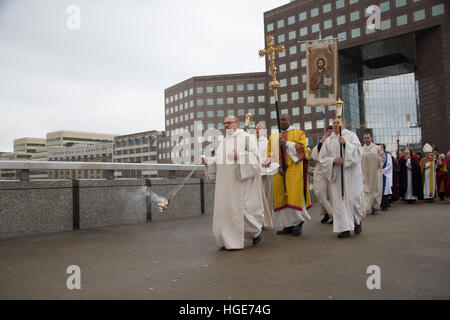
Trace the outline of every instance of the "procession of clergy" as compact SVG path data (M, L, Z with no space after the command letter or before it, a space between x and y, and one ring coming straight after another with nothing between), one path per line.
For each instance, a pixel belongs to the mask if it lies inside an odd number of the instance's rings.
M277 229L277 235L287 235L300 236L304 222L311 219L308 210L312 207L308 175L312 175L313 190L323 218L321 222L333 225L333 232L337 233L339 238L348 238L352 231L356 236L362 232L362 218L368 214L377 214L379 209L387 211L390 202L400 196L410 204L419 199L432 201L437 190L436 169L438 162L433 155L433 148L427 143L423 149L424 156L419 163L408 147L398 162L387 152L384 144L374 145L371 132L364 133L364 143L362 147L356 134L345 128L345 120L335 119L317 146L310 152L307 147L305 133L293 127L289 115L283 114L280 118L281 133L273 133L267 140L265 126L259 122L256 127L255 134L239 129L239 120L231 115L224 120L226 135L217 148L213 157L202 156L202 161L205 165L205 174L209 181L215 181L215 194L213 224L213 234L219 249L244 249L246 239L251 240L254 246L260 243L263 229ZM397 179L399 188L393 187ZM444 167L448 171L448 161Z

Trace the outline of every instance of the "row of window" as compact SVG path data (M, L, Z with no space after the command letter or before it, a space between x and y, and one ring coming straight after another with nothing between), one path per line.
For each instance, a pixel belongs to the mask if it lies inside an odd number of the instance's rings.
M196 87L196 94L211 93L218 93L229 92L234 92L236 86L236 91L240 92L244 91L244 87L249 91L259 90L264 90L264 83L253 84L254 83L245 85L244 84L230 85L223 86L223 85L212 86L202 87ZM188 90L185 91L166 98L166 104L183 99L184 98L188 97ZM193 94L194 90L192 87L189 91L189 95Z
M155 155L150 156L136 157L135 157L119 159L115 159L114 162L119 163L139 163L147 161L155 161L157 160L157 156Z
M120 140L115 142L115 147L122 147L138 145L144 144L148 144L149 142L149 137L145 137L141 138L137 138L124 140Z
M298 18L295 16L291 16L287 18L287 25L292 25L296 23L296 17L299 23L308 19L308 13L309 12L305 11L298 14ZM390 1L386 1L379 4L380 10L381 12L385 12L390 10ZM440 4L433 7L433 16L443 13L444 9L444 5ZM322 6L322 14L328 13L332 11L332 5L333 4L329 3ZM310 18L314 18L319 16L319 9L321 8L317 7L310 10ZM344 8L345 4L345 0L337 0L335 3L335 8L336 10ZM395 0L395 7L399 8L403 7L407 5L407 0ZM276 22L277 29L281 29L285 27L285 19L281 19ZM359 20L359 11L355 11L358 13L353 12L351 15L351 21ZM274 23L269 23L266 27L267 32L272 32L274 29ZM348 0L350 5L354 4L359 2L359 0ZM371 15L366 10L365 17ZM412 0L412 3L416 3L421 0ZM345 21L345 15L344 18Z
M444 4L440 4L432 7L432 16L436 16L444 14L445 11ZM413 16L413 21L417 22L425 19L425 9L414 11ZM407 14L396 17L396 26L402 26L408 24L408 18ZM391 28L391 19L387 19L381 22L381 30L386 30ZM325 30L333 28L333 19L328 19L323 22L323 29ZM360 19L360 10L350 13L350 21L352 22ZM346 15L343 15L336 18L336 27L346 23ZM389 0L380 4L380 12L389 11ZM361 36L360 28L355 28L351 30L352 39ZM308 27L302 27L298 32L299 38L308 35ZM311 25L311 33L315 33L321 31L319 22ZM297 30L288 32L288 40L292 40L297 37ZM277 38L278 43L284 43L286 40L286 34L279 34ZM339 41L346 41L346 32L338 34ZM289 47L289 54L295 54L297 51L295 46ZM370 34L375 32L375 29L366 28L366 34ZM284 57L286 53L280 53L278 57ZM370 13L366 11L365 13L365 17L369 17ZM306 43L305 47L300 49L302 53L306 50ZM327 38L332 38L332 36L328 36Z
M157 147L153 146L154 147L148 148L149 147L135 149L123 150L115 151L114 155L122 155L133 154L146 153L150 151L150 152L154 152L157 151Z

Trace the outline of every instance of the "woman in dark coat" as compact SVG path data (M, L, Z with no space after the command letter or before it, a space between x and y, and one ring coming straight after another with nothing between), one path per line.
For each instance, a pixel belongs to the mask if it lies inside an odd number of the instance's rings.
M410 204L414 203L418 199L423 199L422 179L421 174L421 170L418 162L411 149L406 147L404 154L406 155L400 161L400 196L406 201Z

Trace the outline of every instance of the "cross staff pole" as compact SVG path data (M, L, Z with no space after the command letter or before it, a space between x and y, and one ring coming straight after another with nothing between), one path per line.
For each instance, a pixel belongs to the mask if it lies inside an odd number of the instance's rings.
M339 121L339 135L341 138L342 134L342 120L341 120L343 112L343 101L339 98L336 102L336 117ZM344 170L343 172L344 167L344 163L342 163L341 166L341 190L342 200L344 200ZM343 148L342 144L338 143L340 144L340 157L343 158Z
M279 45L275 47L273 46L274 38L271 34L266 39L268 44L268 48L263 50L259 50L259 56L263 57L268 54L270 65L270 69L269 69L272 79L273 80L269 83L269 87L273 90L276 110L278 130L281 138L280 114L279 110L277 89L280 87L280 83L276 80L277 69L275 65L275 53L279 53L284 51L285 49L283 45ZM283 171L286 171L285 163L284 150L281 150L281 159Z

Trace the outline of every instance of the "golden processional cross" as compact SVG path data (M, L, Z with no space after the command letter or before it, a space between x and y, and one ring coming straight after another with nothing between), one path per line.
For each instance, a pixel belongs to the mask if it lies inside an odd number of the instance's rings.
M285 49L284 45L279 45L275 47L273 45L274 39L273 35L268 35L266 39L267 40L268 48L263 50L259 50L259 56L262 57L268 55L269 59L270 67L269 71L272 78L272 80L269 84L269 87L273 90L274 94L275 104L276 108L277 122L279 134L281 138L280 114L279 111L277 90L280 86L280 83L276 80L277 69L275 65L275 53L282 53ZM280 152L281 154L281 166L284 172L287 170L285 161L284 150ZM286 191L285 179L283 179L285 187L285 193Z

